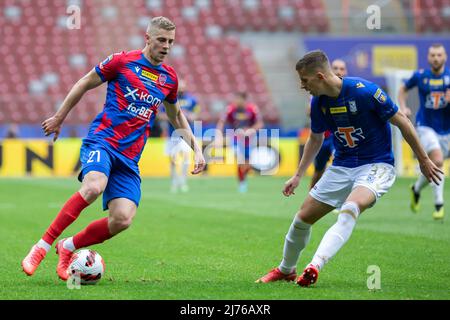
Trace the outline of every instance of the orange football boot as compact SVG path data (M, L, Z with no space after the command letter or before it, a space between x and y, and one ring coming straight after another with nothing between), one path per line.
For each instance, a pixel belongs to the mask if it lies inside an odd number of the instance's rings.
M36 245L34 245L31 249L27 256L23 259L22 264L23 271L29 276L32 276L39 265L46 255L46 250Z
M57 273L60 279L66 281L69 277L69 275L67 271L73 254L73 252L64 248L63 244L65 240L64 238L57 243L56 248L56 252L59 256L57 267Z
M289 274L285 274L281 272L279 268L273 268L269 273L255 281L257 283L265 283L278 281L282 280L289 281L294 281L297 276L296 273L295 269L290 273Z

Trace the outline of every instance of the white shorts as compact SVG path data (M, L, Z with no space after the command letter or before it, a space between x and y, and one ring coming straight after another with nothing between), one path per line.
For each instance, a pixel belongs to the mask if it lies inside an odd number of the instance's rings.
M353 168L349 168L340 166L329 166L321 178L311 190L309 194L315 199L323 203L325 203L336 208L340 208L344 203L352 190L358 186L363 186L371 190L375 196L377 200L388 191L395 181L396 175L394 167L386 163L374 163Z
M168 138L166 145L166 155L173 157L177 155L179 153L187 153L189 154L192 149L189 146L182 138L178 137L170 137L172 138Z
M439 149L443 152L444 159L450 157L449 151L450 147L449 148L450 140L450 134L444 135L440 135L436 133L434 129L424 126L418 126L416 130L419 137L421 143L426 152L429 153L433 150Z

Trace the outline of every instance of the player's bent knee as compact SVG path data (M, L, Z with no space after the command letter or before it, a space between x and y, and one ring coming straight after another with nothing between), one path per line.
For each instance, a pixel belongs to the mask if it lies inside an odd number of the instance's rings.
M135 210L131 210L124 208L116 208L110 212L110 227L112 231L117 233L126 229L132 224L133 219L135 215Z
M113 233L117 233L122 231L130 227L132 223L132 218L124 219L116 219L112 218L110 222L110 228Z
M89 203L93 201L99 196L103 193L104 190L100 183L91 182L93 183L88 183L82 186L80 190L80 192L83 198Z

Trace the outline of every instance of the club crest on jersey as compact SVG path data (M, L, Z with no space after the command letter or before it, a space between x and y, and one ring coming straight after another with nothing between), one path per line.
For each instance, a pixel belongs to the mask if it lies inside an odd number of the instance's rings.
M349 109L351 113L356 113L357 111L357 109L356 102L352 100L353 101L349 101Z
M160 85L162 86L166 83L167 77L165 74L160 74L158 80Z
M376 100L382 104L384 104L386 101L386 96L379 87L373 96Z

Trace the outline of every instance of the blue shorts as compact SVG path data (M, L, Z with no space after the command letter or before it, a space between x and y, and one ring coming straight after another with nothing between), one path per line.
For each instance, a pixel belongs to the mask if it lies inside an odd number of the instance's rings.
M323 143L314 161L315 171L320 171L324 170L334 151L333 138L333 136L331 136L325 139L324 139Z
M137 163L114 151L98 143L95 144L83 142L80 151L80 161L82 165L78 180L81 182L86 174L91 171L98 171L104 173L108 178L107 185L103 193L103 210L107 210L109 201L116 198L126 198L134 202L138 207L141 196L141 192L140 188L141 180Z

